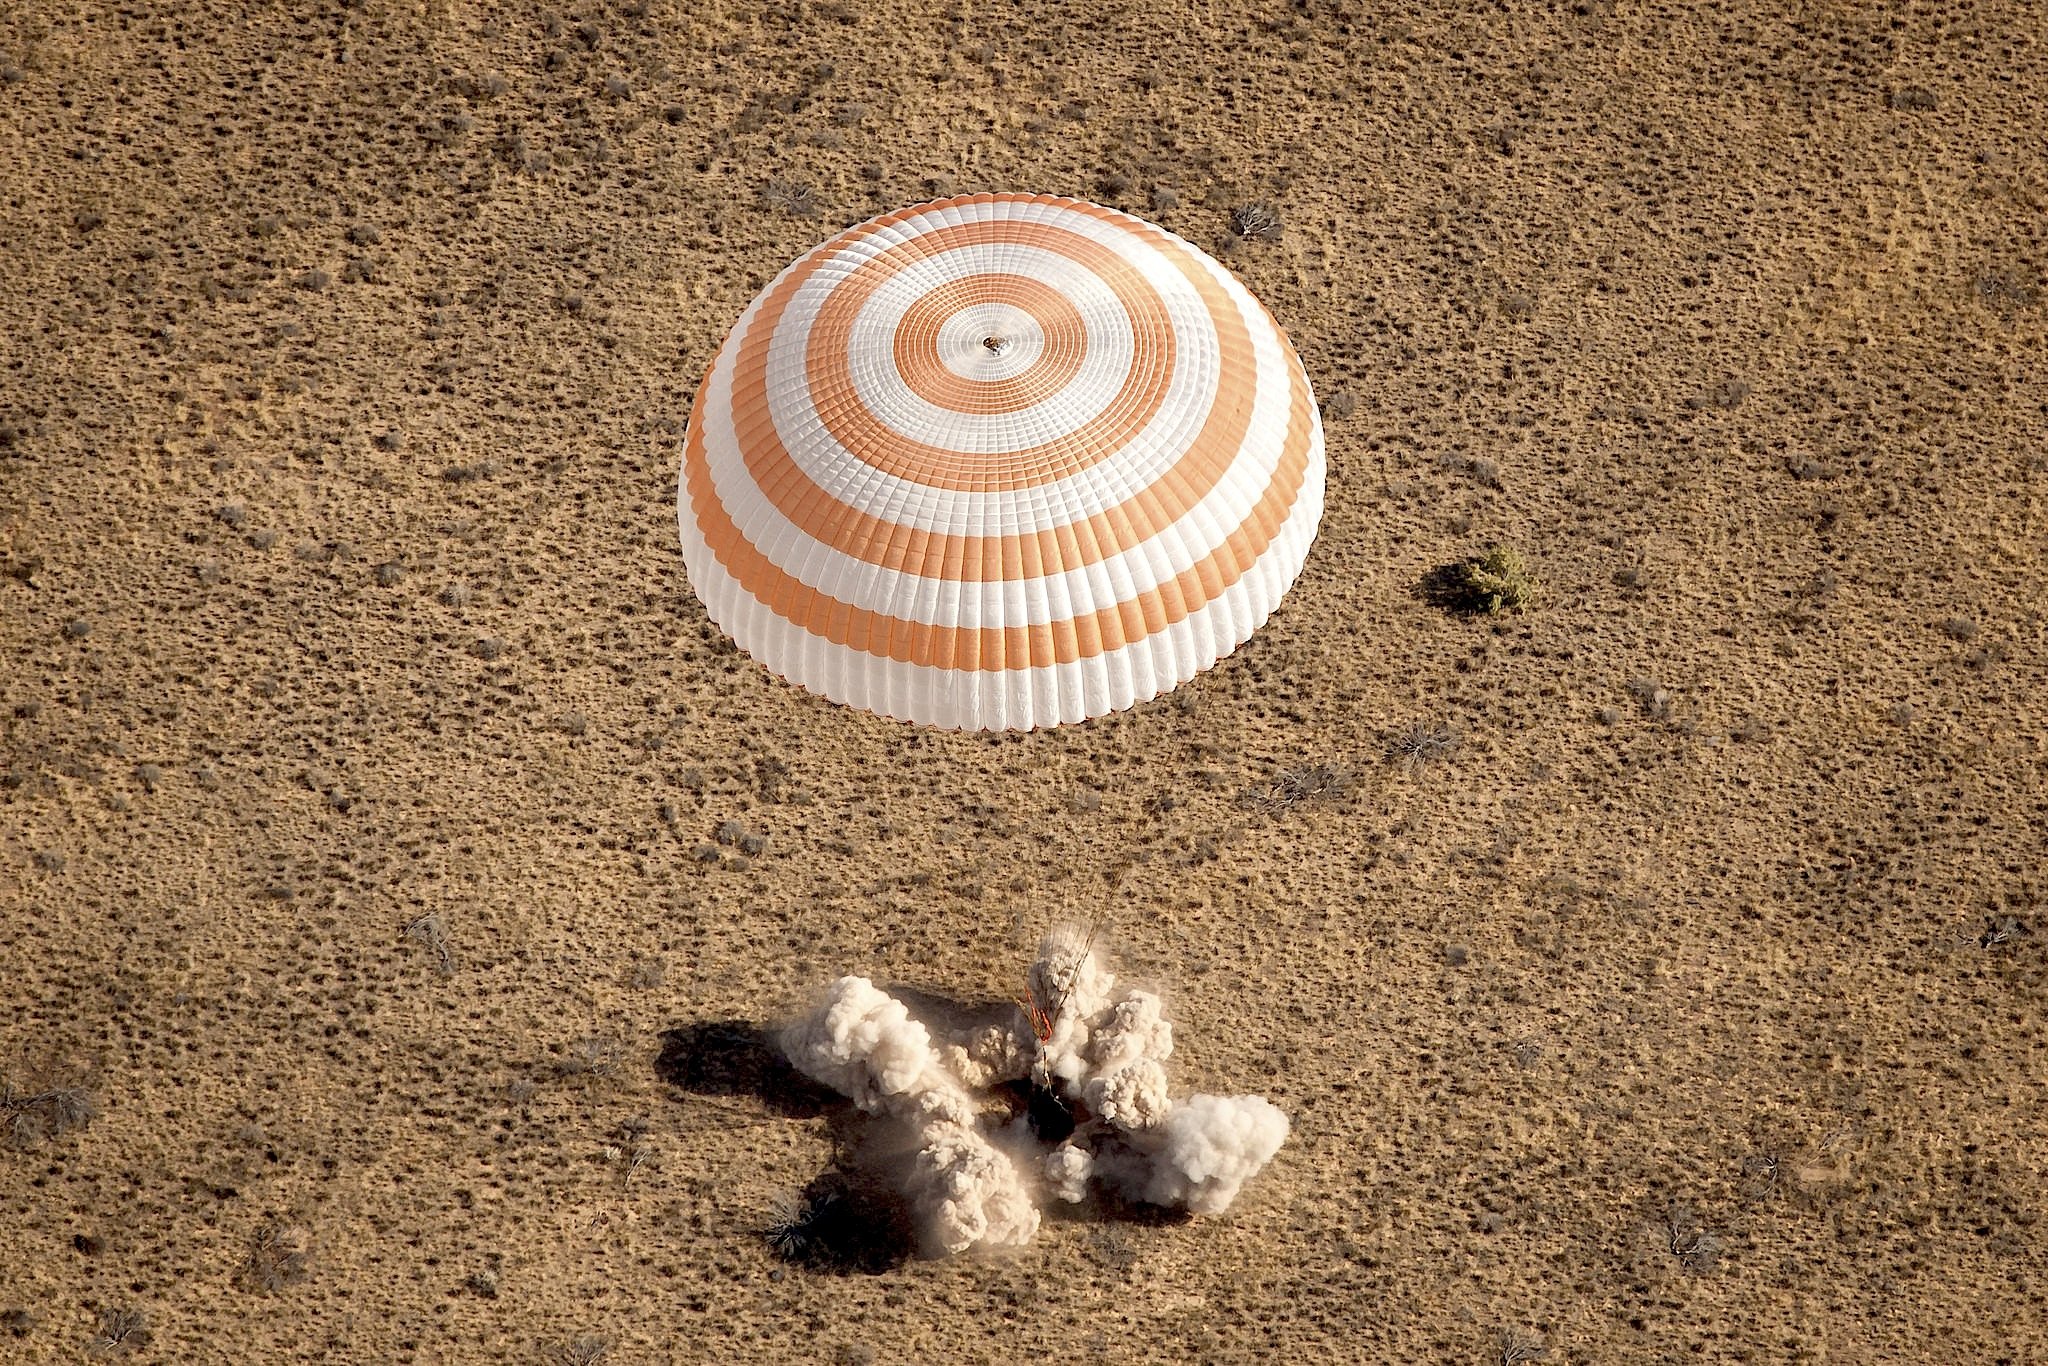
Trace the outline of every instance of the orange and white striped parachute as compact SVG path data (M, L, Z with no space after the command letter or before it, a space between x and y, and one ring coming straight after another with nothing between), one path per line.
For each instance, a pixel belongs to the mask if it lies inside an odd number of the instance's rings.
M913 722L958 729L1022 729L1083 720L1157 696L1213 664L1252 635L1300 572L1323 508L1325 468L1321 422L1305 372L1280 327L1229 271L1179 237L1123 213L1069 198L984 193L908 208L848 229L787 268L745 311L714 360L689 417L678 503L684 562L710 617L769 670L837 701Z

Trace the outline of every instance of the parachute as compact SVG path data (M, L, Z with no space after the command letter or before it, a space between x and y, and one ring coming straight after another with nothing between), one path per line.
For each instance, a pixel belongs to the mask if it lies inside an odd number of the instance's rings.
M1182 239L1134 217L1076 199L984 193L907 208L850 228L793 263L747 307L709 368L687 423L678 499L678 523L689 580L714 622L771 672L833 700L911 722L964 730L1026 729L1081 721L1159 696L1231 653L1265 621L1300 572L1321 517L1325 480L1322 424L1305 371L1278 324L1228 270Z

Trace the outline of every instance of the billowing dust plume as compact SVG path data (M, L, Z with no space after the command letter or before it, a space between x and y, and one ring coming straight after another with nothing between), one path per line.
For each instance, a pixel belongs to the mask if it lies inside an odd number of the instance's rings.
M986 1133L986 1101L971 1093L933 1047L926 1026L910 1017L907 1007L859 976L835 980L818 1009L786 1030L781 1041L792 1064L813 1079L851 1098L862 1110L890 1117L912 1132L916 1144L905 1186L925 1239L934 1251L953 1254L977 1245L1022 1245L1036 1233L1040 1213L1019 1170Z
M1174 1050L1173 1028L1157 994L1118 982L1089 930L1060 925L1045 937L1027 977L1029 996L1007 1021L939 1036L866 978L848 975L833 982L817 1008L788 1027L779 1039L791 1063L801 1072L903 1130L910 1156L901 1182L929 1251L940 1254L1023 1244L1038 1230L1040 1194L1079 1204L1095 1193L1203 1214L1224 1213L1247 1181L1270 1161L1289 1134L1288 1117L1262 1097L1195 1095L1173 1100L1165 1065ZM1055 1144L1042 1141L1018 1110L1025 1084L1064 1103L1074 1128Z

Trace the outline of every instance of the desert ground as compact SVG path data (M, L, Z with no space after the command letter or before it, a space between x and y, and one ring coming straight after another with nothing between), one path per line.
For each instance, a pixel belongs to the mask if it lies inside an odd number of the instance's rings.
M2031 4L1418 4L739 3L192 5L9 0L0 30L0 1359L167 1362L2040 1362L2048 1359L2048 936L2042 859L2048 816L2048 39ZM735 652L693 597L674 528L680 432L704 366L753 293L816 241L877 212L970 189L1070 193L1138 213L1219 254L1288 329L1326 410L1330 504L1301 581L1250 643L1182 689L1133 711L1054 731L992 736L924 731L810 697ZM1224 1217L1055 1216L1014 1255L786 1264L761 1234L778 1202L835 1169L846 1118L777 1084L761 1039L843 972L969 1004L1013 1000L1042 929L1061 916L1089 920L1171 1004L1181 1087L1265 1094L1293 1118L1290 1142ZM1460 616L1423 590L1433 571L1497 543L1526 553L1542 589L1521 611ZM1270 205L1278 236L1238 238L1234 210Z

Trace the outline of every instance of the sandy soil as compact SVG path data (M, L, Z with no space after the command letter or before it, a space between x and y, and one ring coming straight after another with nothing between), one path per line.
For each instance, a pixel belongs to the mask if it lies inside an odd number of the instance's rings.
M110 1331L145 1362L615 1361L1463 1361L2037 1362L2048 1358L2044 609L2048 453L2048 49L2029 5L1647 5L1620 0L1379 14L1336 5L740 4L119 7L34 0L0 6L0 1071L11 1088L0 1168L0 1358L72 1363ZM679 430L701 368L755 289L833 228L940 192L1067 191L1133 210L1219 250L1234 206L1270 202L1285 230L1225 256L1290 331L1330 409L1330 511L1301 583L1254 642L1190 687L1128 715L1028 738L930 734L835 707L776 682L721 641L687 588L671 518ZM1099 919L1175 1003L1184 1085L1268 1093L1295 1117L1295 1138L1229 1217L1174 1225L1054 1221L1024 1254L837 1274L781 1268L758 1235L771 1204L831 1165L836 1121L670 1047L773 1021L846 969L969 1002L1013 997L1038 930L1064 909ZM1448 615L1417 590L1431 570L1497 540L1527 550L1546 589L1535 608L1497 621ZM1452 732L1454 753L1409 764L1389 749L1411 725Z

